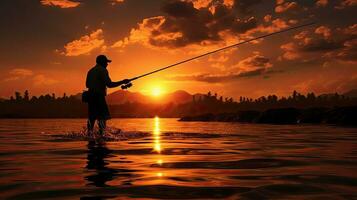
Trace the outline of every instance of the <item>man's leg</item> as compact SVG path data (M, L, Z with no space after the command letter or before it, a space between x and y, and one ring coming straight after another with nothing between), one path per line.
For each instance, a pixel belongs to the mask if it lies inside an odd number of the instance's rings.
M106 127L106 120L102 119L100 120L98 120L99 129L99 133L100 135L104 135Z
M95 118L89 117L87 121L87 129L88 133L86 134L92 134L93 132L94 127L95 123Z
M96 118L96 105L93 96L94 95L90 93L90 95L88 101L88 112L87 129L87 133L88 135L92 135L93 134Z

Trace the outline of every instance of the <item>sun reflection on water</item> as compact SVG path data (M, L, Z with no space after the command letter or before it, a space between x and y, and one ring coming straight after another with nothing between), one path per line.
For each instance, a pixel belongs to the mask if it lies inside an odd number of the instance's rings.
M159 117L155 117L154 120L155 120L154 127L153 138L154 136L154 150L159 153L161 153L162 147L161 149L160 136L160 119Z
M157 158L156 162L158 165L162 165L163 164L163 160L161 155L162 147L160 139L160 133L161 135L160 128L160 118L156 116L154 119L154 123L153 138L153 149L157 154ZM161 172L156 172L156 176L160 178L161 177L163 176L163 173Z

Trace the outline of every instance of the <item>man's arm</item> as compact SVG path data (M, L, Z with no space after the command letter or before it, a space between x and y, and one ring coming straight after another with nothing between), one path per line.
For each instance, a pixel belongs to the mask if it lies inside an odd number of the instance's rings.
M125 79L121 81L113 82L109 76L108 72L109 71L105 70L105 78L104 78L106 85L108 88L112 88L117 87L123 84L126 84L130 82L130 80L126 79Z

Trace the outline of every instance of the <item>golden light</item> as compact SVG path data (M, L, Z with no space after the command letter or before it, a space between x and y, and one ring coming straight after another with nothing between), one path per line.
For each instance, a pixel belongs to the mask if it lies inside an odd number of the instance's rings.
M153 139L153 149L157 154L157 160L156 162L158 165L162 165L164 161L163 160L161 156L162 147L161 144L160 136L161 132L160 127L160 119L157 115L154 119ZM164 174L160 171L156 173L157 177L161 178Z
M159 154L161 151L161 144L155 141L155 143L154 150L158 152Z
M153 133L154 143L154 150L159 153L161 152L162 148L161 149L160 134L160 119L159 117L155 117L154 120L154 129Z
M151 92L152 96L157 97L161 95L162 93L162 89L160 87L156 86L152 88Z
M157 164L162 165L163 164L163 160L162 159L158 159L160 160L157 160Z

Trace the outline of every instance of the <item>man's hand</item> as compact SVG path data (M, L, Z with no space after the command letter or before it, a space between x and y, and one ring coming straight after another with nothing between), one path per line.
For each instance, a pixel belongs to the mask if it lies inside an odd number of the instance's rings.
M125 79L121 81L120 80L121 84L126 84L130 83L130 80L129 79Z
M120 87L124 90L130 88L132 85L133 84L129 82L128 84L125 84Z

